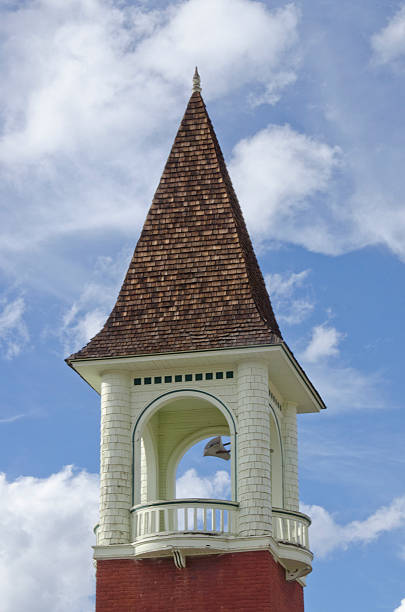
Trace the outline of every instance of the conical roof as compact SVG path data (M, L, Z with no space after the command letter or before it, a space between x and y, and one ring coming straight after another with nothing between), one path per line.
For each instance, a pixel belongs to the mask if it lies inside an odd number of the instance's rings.
M282 339L244 221L216 136L198 87L191 96L116 303L102 330L80 351L70 356L68 360L116 357L254 346L281 343Z

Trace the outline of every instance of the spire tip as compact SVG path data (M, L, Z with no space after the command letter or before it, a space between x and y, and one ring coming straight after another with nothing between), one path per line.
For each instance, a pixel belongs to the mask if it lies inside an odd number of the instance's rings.
M201 82L197 67L196 66L193 78L193 85L192 92L201 92Z

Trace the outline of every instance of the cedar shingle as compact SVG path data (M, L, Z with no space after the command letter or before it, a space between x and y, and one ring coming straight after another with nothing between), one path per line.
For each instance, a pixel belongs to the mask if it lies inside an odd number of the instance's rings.
M67 361L72 360L236 347L281 343L282 339L244 221L217 139L200 93L194 92L191 97L175 140L116 303L102 330L80 351L70 356Z

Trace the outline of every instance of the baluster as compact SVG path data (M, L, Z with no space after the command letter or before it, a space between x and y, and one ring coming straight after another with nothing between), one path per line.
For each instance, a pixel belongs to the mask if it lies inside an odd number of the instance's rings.
M203 530L206 531L207 531L207 509L205 506L203 509Z
M168 531L170 530L169 519L169 512L168 508L164 508L163 511L163 518L164 516L163 525L163 529L164 531Z
M224 509L220 509L220 532L224 532Z
M291 542L291 527L290 520L286 518L285 520L286 524L287 537L287 541Z
M302 546L304 542L303 526L303 524L302 523L298 523L298 544L300 544Z
M184 530L187 531L188 531L188 507L184 508Z
M281 534L282 526L280 522L280 518L277 516L273 515L274 517L274 538L277 540L281 540L282 538Z
M193 519L193 530L196 531L198 530L198 512L196 507L194 508Z
M281 540L282 542L285 538L284 531L285 531L284 526L284 520L281 518L283 517L277 517L277 526L278 532L277 539Z
M178 508L175 507L172 511L173 515L174 523L174 531L178 531L179 530L178 523L178 512L179 512Z
M285 540L284 529L284 521L282 517L277 517L277 526L278 532L277 539L281 540L281 541Z
M216 531L216 511L215 507L213 508L212 509L212 531Z

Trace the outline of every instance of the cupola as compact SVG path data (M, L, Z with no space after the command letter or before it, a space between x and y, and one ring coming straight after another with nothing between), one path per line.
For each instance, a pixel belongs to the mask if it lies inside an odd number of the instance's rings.
M193 90L113 310L101 331L82 349L67 359L68 364L101 395L100 521L97 526L94 553L97 564L97 610L201 610L212 604L222 610L248 610L246 602L256 601L258 611L297 612L303 610L302 587L313 563L308 540L309 518L298 511L297 413L319 412L324 403L282 338L232 183L202 97L198 72L193 79ZM213 443L224 453L223 440L231 468L231 499L176 498L176 468L187 450L199 441L217 438Z

